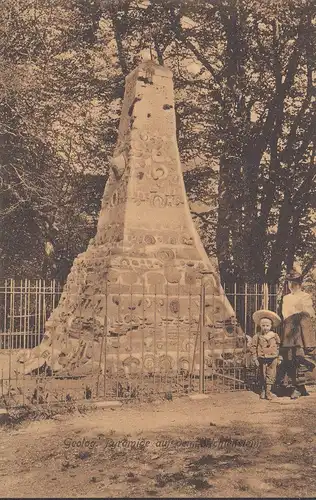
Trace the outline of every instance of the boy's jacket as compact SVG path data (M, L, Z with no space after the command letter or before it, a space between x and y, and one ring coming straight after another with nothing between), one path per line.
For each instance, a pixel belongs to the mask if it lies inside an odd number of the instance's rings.
M251 350L252 354L255 358L273 358L278 357L279 351L280 339L277 333L271 331L264 335L262 334L255 334L252 340L251 346Z

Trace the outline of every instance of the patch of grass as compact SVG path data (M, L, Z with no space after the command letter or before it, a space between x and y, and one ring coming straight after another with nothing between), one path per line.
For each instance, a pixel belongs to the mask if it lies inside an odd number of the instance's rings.
M214 487L207 482L203 477L194 477L192 478L191 478L186 481L187 485L192 486L196 489L199 490L208 489Z
M192 471L197 471L204 467L205 470L212 469L224 469L235 468L239 467L245 463L239 456L235 455L224 454L216 456L209 454L202 456L198 459L194 461L190 462L189 467Z
M172 474L164 473L158 474L156 477L156 486L162 488L168 485L172 486L170 485L175 482L177 483L179 482L183 482L186 478L185 474L182 472L177 472Z
M51 405L26 405L8 409L5 421L1 424L4 428L9 427L9 428L20 425L25 421L32 421L53 419L55 416L60 415L72 414L78 412L84 414L93 409L93 408L86 405L77 405L73 403L63 403L65 404Z
M199 466L210 465L216 465L218 461L214 456L207 454L209 455L204 455L200 458L194 462L193 461L192 466L199 467Z

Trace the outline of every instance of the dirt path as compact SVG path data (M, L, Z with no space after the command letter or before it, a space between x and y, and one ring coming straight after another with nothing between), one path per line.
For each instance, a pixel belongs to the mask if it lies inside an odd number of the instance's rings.
M272 403L258 400L258 395L248 392L214 395L206 399L193 401L185 397L177 400L100 410L84 415L58 416L53 420L25 423L16 429L0 429L0 496L5 497L149 497L289 497L293 496L312 497L316 495L316 430L315 426L316 392L297 401L291 401L287 398L275 399Z

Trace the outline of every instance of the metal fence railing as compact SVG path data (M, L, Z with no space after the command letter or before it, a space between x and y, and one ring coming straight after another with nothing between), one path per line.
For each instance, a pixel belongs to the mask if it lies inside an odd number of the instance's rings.
M62 296L62 285L56 281L34 280L13 280L0 280L0 397L9 398L11 404L105 398L109 399L142 398L159 394L184 393L195 391L211 392L221 390L237 390L246 388L246 334L253 334L252 313L267 304L269 298L269 309L277 310L277 287L260 285L224 285L225 293L235 311L239 325L226 329L225 317L218 317L213 326L204 328L203 321L219 308L218 296L208 295L208 308L204 309L202 297L205 292L204 285L181 289L175 285L168 287L164 294L157 291L157 287L135 291L132 285L121 290L115 285L102 285L94 295L85 295L84 286L76 285L65 290L71 306L61 318L57 317L61 322L58 337L51 347L51 366L38 369L35 361L32 373L25 373L24 363L17 363L16 354L24 351L27 359L31 349L41 344L45 331L45 324ZM60 351L66 347L68 353L65 357ZM64 362L66 370L60 370Z
M40 343L45 328L45 324L48 318L58 303L61 293L62 288L61 284L55 281L35 280L19 280L10 279L6 280L0 280L0 349L29 349L34 347Z
M0 281L0 349L19 349L23 348L27 349L32 348L40 343L44 332L46 321L57 305L62 292L62 284L54 280L20 280L9 279ZM223 284L225 293L235 311L239 323L245 334L252 335L253 331L252 315L254 311L263 307L266 285L260 284L233 284ZM278 285L268 285L269 308L276 312L278 303Z
M280 298L279 294L280 290L277 284L239 284L233 283L231 284L224 284L223 288L227 297L235 311L238 320L245 334L252 336L254 327L252 317L253 312L259 309L266 307L275 312L278 310L278 303Z

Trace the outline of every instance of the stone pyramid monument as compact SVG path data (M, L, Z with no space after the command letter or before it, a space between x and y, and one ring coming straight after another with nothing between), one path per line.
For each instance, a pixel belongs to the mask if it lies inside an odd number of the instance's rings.
M204 249L191 217L185 191L177 143L172 74L170 70L150 61L141 64L127 76L117 143L112 162L112 167L105 190L95 238L91 240L86 251L75 259L60 301L47 322L43 341L27 356L20 358L26 374L44 365L56 372L72 374L117 370L121 368L147 371L187 369L193 359L199 327L201 282L203 274L206 287L206 349L234 349L236 345L235 314L221 287L218 277Z

